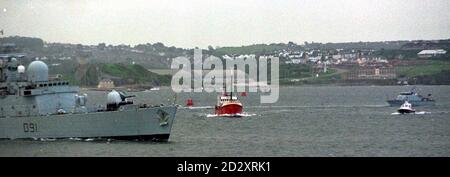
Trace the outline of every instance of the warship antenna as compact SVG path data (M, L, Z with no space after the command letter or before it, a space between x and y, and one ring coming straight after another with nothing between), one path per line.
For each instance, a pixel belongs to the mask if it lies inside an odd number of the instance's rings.
M173 105L176 105L177 101L177 92L174 91L174 96ZM173 78L174 74L174 69L171 69L171 73L172 73L171 75Z

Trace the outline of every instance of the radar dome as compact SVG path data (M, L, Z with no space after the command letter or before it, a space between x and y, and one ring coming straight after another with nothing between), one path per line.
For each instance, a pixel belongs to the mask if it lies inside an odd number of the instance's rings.
M24 73L25 71L25 67L23 65L19 65L18 68L18 73Z
M44 62L40 61L32 61L28 66L27 74L28 78L29 81L34 82L44 82L48 81L48 67Z
M122 100L120 95L117 91L113 90L109 93L108 92L107 99L107 104L119 104Z

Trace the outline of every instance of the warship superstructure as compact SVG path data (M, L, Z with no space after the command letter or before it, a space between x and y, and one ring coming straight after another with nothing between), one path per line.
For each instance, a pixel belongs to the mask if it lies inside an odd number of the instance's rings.
M169 137L177 109L176 105L168 105L150 106L146 104L133 104L132 96L113 90L105 95L107 102L101 107L87 107L88 95L79 93L79 87L70 85L69 82L58 79L49 79L48 66L42 61L33 61L26 67L19 64L22 56L10 54L0 54L0 139L43 138L105 138L167 141Z
M406 92L401 92L395 99L387 100L387 101L390 106L398 106L404 104L405 101L409 102L412 106L431 106L435 105L435 101L431 96L431 94L428 94L428 96L423 96L421 95L415 91L415 88L414 88L410 90L412 91Z

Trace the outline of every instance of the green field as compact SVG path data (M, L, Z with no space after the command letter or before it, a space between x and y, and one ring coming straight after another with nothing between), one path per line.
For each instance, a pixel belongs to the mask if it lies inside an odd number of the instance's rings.
M338 73L336 69L329 68L326 73L319 73L319 78L318 76L317 78L315 74L313 74L312 67L311 65L303 64L282 64L284 65L280 65L280 84L286 85L309 84L324 84L333 82L339 79L340 79L339 73Z
M136 84L152 83L158 85L166 85L170 83L170 76L163 76L149 71L140 65L115 64L101 64L101 71L107 74L114 76L121 77L122 79L131 80Z
M426 76L438 74L444 71L450 70L450 61L431 60L433 61L428 61L426 64L413 66L401 66L396 68L396 70L397 74L401 77L409 77Z
M271 45L263 44L255 44L253 45L237 47L226 47L218 48L214 51L216 55L223 55L228 54L226 55L235 54L263 54L268 52L272 52L286 48L286 46L281 44L269 44Z

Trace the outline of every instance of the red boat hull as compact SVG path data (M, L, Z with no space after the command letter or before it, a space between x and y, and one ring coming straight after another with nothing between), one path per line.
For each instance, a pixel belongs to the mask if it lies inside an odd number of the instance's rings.
M215 107L215 111L216 115L233 115L242 114L242 109L243 111L242 105L238 104L228 104L221 106L217 106Z

